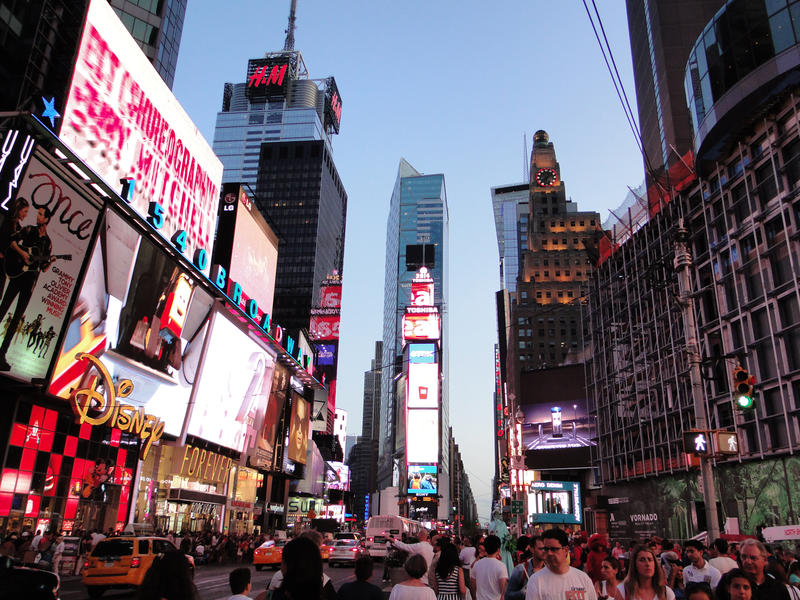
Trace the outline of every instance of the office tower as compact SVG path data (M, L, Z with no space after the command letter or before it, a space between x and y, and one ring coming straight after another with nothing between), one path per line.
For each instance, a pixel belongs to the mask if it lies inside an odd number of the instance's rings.
M449 421L448 382L448 280L449 222L444 175L423 175L401 158L391 199L387 224L384 303L383 345L379 446L378 489L400 485L401 492L405 490L406 464L405 381L408 371L407 344L403 343L411 338L403 328L403 323L412 300L415 282L424 287L433 286L427 300L420 301L427 305L433 299L433 306L421 308L431 314L438 313L434 320L441 323L440 331L435 331L438 346L436 360L441 367L441 391L438 406L438 428L439 448L434 462L438 463L439 482L448 482L449 446L446 442ZM449 495L446 484L439 489L439 518L447 518Z
M366 439L378 441L379 437L380 421L380 404L381 386L383 341L375 341L375 356L371 362L371 368L364 373L363 407L362 418L362 429L361 436Z
M171 90L174 80L176 67L186 9L187 0L109 0L112 7L167 85Z
M516 285L519 272L519 267L522 262L522 252L527 249L527 241L528 206L530 191L529 183L521 183L512 185L500 186L491 188L492 201L500 260L500 272L501 288L505 289L512 293L516 291Z
M626 0L639 123L644 149L653 170L657 172L678 162L679 158L692 149L692 135L684 90L684 70L692 47L712 16L725 4L725 0ZM648 183L652 184L652 178L648 173ZM672 152L673 145L677 152Z

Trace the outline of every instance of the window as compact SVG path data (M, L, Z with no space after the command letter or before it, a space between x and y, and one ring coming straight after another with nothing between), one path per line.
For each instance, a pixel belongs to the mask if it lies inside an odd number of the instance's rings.
M525 343L524 341L520 341L519 344L519 348L521 349L525 349Z

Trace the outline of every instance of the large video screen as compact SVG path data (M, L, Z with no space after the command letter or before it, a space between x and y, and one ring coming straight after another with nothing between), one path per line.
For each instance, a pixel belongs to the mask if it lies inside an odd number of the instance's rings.
M54 395L69 399L73 390L85 388L94 371L87 359L76 360L77 353L88 353L100 359L113 379L130 379L135 389L124 401L159 418L165 423L164 433L180 436L192 387L198 376L198 367L213 299L156 244L141 236L116 213L106 211L65 337L49 388Z
M439 340L441 333L440 317L438 313L432 313L409 314L405 314L402 319L402 324L403 340Z
M55 166L49 167L45 154L33 149L35 142L23 132L12 130L3 139L3 159L18 149L13 171L4 169L0 180L0 322L0 371L15 379L28 382L34 379L44 379L57 352L57 344L65 324L69 319L69 310L100 212Z
M534 481L530 483L528 498L528 511L533 523L576 524L582 523L582 509L580 484L576 482L544 481Z
M438 410L432 409L415 409L406 411L406 463L434 464L438 463L439 439L439 431Z
M410 363L408 366L407 389L407 406L409 409L414 408L438 408L439 404L439 367L438 363Z
M250 462L251 466L269 469L273 466L274 456L278 433L278 428L282 412L283 412L290 383L290 374L289 370L277 363L274 368L269 398L261 428L258 432L255 448L250 452Z
M328 489L344 490L346 491L350 489L350 470L349 466L341 462L335 461L331 461L326 463L326 477Z
M522 374L521 387L522 391L521 408L525 416L522 428L522 436L529 468L548 468L553 460L560 466L588 466L589 447L596 445L594 420L589 416L583 364L532 371ZM552 451L559 451L550 456L546 455Z
M212 256L222 170L222 165L198 130L109 5L106 0L91 0L61 124L60 138L115 190L120 189L120 178L136 179L131 205L141 216L148 216L151 202L160 203L164 209L162 233L169 240L179 229L187 232L186 256L191 259L199 247Z
M417 495L437 494L438 487L437 466L435 465L408 465L408 480L407 493Z
M309 402L296 393L292 393L292 405L288 445L287 444L288 459L296 463L306 464L309 435L310 409Z
M216 311L212 320L206 354L196 390L188 429L188 433L210 442L241 452L255 448L257 431L263 427L275 363L274 353L265 349L230 320L223 311Z

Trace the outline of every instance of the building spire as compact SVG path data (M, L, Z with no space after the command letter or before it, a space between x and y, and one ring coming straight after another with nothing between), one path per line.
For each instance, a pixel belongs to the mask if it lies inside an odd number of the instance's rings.
M286 30L286 37L283 51L290 51L294 50L294 44L295 40L294 36L296 15L297 0L292 0L289 17L288 27Z

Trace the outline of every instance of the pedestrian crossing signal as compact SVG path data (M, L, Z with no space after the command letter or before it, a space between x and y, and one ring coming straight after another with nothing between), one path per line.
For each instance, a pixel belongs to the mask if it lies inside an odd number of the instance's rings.
M754 391L755 377L750 374L745 368L738 366L733 370L733 383L734 399L736 407L741 410L745 410L752 409L754 405Z

